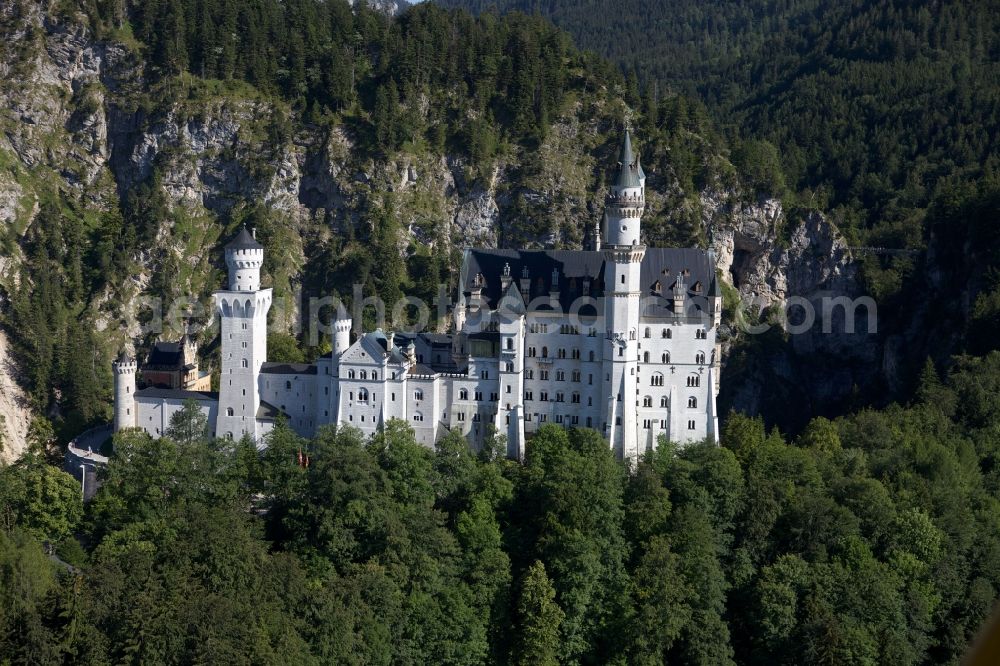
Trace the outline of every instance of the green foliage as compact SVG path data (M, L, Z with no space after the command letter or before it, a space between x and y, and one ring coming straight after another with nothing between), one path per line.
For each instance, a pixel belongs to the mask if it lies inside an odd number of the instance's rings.
M11 466L0 469L0 516L6 529L18 528L40 540L56 543L71 536L82 517L80 484L68 474L46 463L42 457L35 454L28 454Z
M34 456L0 472L4 521L0 536L0 653L86 662L555 664L782 663L952 663L960 658L1000 591L1000 447L1000 353L959 359L946 379L928 368L919 400L912 405L812 422L793 445L755 419L730 415L721 447L708 441L680 447L665 441L631 470L615 460L599 433L545 426L529 442L524 464L470 449L461 435L448 435L433 451L418 444L408 424L396 420L368 439L352 428L327 428L308 441L279 421L259 455L252 443L208 440L197 423L197 406L186 406L163 440L130 429L115 435L115 454L85 520L85 553L64 538L79 528L78 485ZM62 539L65 556L86 568L62 576L43 555L41 540Z
M518 628L519 637L516 657L514 663L523 666L554 666L560 663L558 659L559 631L564 615L555 601L555 592L547 576L542 562L536 561L528 570L522 583L517 611L519 621Z

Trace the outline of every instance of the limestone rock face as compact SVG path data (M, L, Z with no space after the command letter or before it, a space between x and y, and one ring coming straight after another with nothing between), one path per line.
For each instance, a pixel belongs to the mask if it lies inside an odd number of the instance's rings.
M107 360L141 334L138 326L124 315L130 300L148 294L164 270L179 271L170 281L179 290L205 297L222 279L216 251L224 230L256 209L265 210L271 236L283 249L267 268L277 293L310 292L309 278L330 252L344 253L367 242L377 218L387 212L400 231L400 259L428 247L454 257L463 247L581 248L601 216L621 112L592 101L572 103L551 125L537 149L506 148L486 165L470 165L469 156L426 149L389 155L367 153L349 125L316 125L247 86L186 79L153 84L143 80L141 54L121 44L96 41L80 23L55 20L41 3L27 3L29 17L15 19L9 3L0 7L0 225L14 240L12 256L0 257L0 280L10 287L17 278L21 252L16 241L32 224L46 190L64 191L94 216L122 206L123 198L141 187L158 187L171 214L158 221L154 240L136 255L137 274L91 299L91 314L107 334ZM700 192L684 190L665 157L659 170L648 168L647 241L663 245L675 238L711 238L724 279L761 309L793 296L858 295L857 267L835 227L819 211L789 222L779 200L749 199L737 184L721 186L716 178ZM848 336L810 334L792 337L772 366L807 394L827 395L842 378L803 377L801 353L848 354L878 367L876 348ZM754 410L768 389L753 381L734 380L740 388L733 403ZM670 235L681 217L695 221L690 233ZM382 2L380 8L395 13L403 3Z

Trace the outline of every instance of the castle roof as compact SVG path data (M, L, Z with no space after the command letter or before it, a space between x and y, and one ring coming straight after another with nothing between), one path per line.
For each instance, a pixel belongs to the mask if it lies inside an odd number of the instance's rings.
M136 398L151 398L174 399L192 399L200 401L218 401L218 392L194 391L179 389L175 389L156 387L150 387L136 391L134 394Z
M528 292L520 294L529 311L552 311L571 312L584 296L597 300L604 296L604 252L553 250L488 250L470 249L465 252L460 278L460 288L465 296L469 297L477 275L481 276L480 287L483 306L495 311L508 295L511 288L520 289L520 280L514 279L507 291L501 287L505 266L509 264L511 275L521 275L525 268L528 273ZM714 266L707 252L699 249L647 248L640 269L640 284L643 295L643 317L672 317L673 313L672 289L679 273L683 275L687 293L691 296L705 296L710 295L696 290L697 285L711 285L714 278ZM592 304L586 304L578 309L581 316L593 316L599 312ZM584 282L589 279L589 289L584 289Z
M146 361L145 369L179 369L189 367L184 364L184 338L179 342L175 342L159 341L154 344Z
M244 225L236 236L225 245L225 250L263 249L262 245L258 243Z
M317 375L317 367L315 364L297 363L264 362L261 367L261 372L268 374L297 375Z
M629 130L626 130L621 149L619 159L620 171L614 186L621 188L637 188L641 186L640 179L641 168L633 152Z

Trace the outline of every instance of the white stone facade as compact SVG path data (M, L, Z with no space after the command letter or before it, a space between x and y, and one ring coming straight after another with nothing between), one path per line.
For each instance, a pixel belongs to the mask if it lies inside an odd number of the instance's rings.
M713 256L701 250L647 248L641 244L641 219L644 206L645 177L626 134L618 177L608 197L602 237L587 251L466 250L450 335L367 332L350 344L351 321L342 311L334 325L333 352L313 364L266 363L266 316L272 293L259 287L264 250L245 229L226 248L230 288L216 293L216 304L222 325L220 394L184 391L171 398L161 389L135 390L135 362L116 361L116 428L138 426L158 437L185 398L197 397L219 437L251 436L260 442L280 413L299 434L311 436L323 425L340 423L372 435L390 419L401 419L412 425L419 442L431 446L446 432L459 431L477 448L493 430L506 438L510 457L522 457L526 440L545 423L598 429L621 458L634 458L655 447L660 435L681 443L718 437L716 402L719 369L716 334L722 312Z

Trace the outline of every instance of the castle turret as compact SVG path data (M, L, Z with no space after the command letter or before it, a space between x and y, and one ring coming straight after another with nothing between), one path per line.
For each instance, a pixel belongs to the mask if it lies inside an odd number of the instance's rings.
M113 364L114 382L114 432L136 426L135 394L136 390L137 364L136 360L123 352Z
M260 273L264 260L264 248L244 226L238 234L225 247L225 257L229 273L229 291L256 291L260 289Z
M332 342L332 351L335 358L343 354L350 346L350 333L353 325L353 321L347 314L342 305L337 309L337 317L334 322L334 334Z
M238 439L247 434L257 441L262 434L256 417L261 405L259 375L267 353L267 314L272 303L271 289L260 290L260 272L264 259L263 248L244 227L225 247L226 260L229 270L229 289L214 292L216 307L220 320L221 344L221 366L218 416L216 422L216 436Z
M604 350L605 390L608 400L605 416L605 434L617 454L623 458L634 457L641 453L638 440L637 415L634 404L638 373L638 334L641 296L640 271L646 247L641 244L641 219L644 209L644 189L645 175L633 151L630 134L625 131L618 163L619 170L607 199L605 215L605 243L602 248L605 260L604 311L607 334Z

